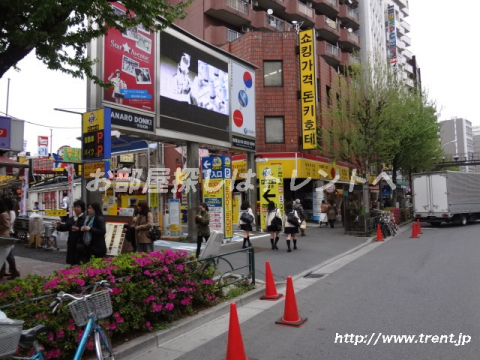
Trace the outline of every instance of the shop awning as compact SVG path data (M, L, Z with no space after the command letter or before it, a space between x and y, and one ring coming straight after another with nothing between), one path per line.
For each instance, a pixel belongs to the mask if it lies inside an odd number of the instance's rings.
M123 136L118 137L120 138L112 137L112 147L111 151L113 155L121 153L130 153L135 152L144 151L148 149L148 141L139 139L138 138Z
M19 163L19 162L12 160L7 157L3 156L0 156L0 167L4 167L21 168L27 168L30 166L27 164Z

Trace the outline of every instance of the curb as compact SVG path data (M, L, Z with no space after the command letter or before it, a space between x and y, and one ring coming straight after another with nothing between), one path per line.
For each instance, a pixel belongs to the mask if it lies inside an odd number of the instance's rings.
M135 355L139 355L140 350L144 351L149 348L157 347L161 344L167 342L196 328L229 313L230 309L230 303L234 300L238 308L243 306L259 298L264 290L263 285L239 297L215 306L212 308L205 310L194 316L177 321L175 325L167 329L142 336L127 342L115 348L115 358L121 360L132 359Z

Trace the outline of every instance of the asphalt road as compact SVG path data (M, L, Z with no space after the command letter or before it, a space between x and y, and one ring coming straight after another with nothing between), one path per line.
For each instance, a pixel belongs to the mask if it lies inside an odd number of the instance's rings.
M479 237L480 223L464 227L446 226L437 229L425 227L420 239L409 239L410 232L406 231L297 293L296 297L300 316L309 318L302 328L277 327L274 322L283 315L284 303L280 302L241 324L246 353L250 360L299 359L354 359L358 360L385 359L478 359L480 351L480 303L480 241ZM182 356L176 358L183 360L212 359L224 359L226 353L227 333L212 338L204 333L202 345ZM384 344L383 335L416 335L412 344ZM365 342L372 338L371 343L340 343L338 335L352 334L362 336ZM447 335L442 338L430 338L427 344L425 335ZM461 339L465 342L470 338L470 342L457 346L451 342ZM443 342L432 343L431 339Z

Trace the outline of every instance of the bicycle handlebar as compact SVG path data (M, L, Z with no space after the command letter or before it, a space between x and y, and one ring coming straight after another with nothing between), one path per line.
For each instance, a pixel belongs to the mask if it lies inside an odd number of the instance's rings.
M109 281L103 280L102 281L94 283L92 292L88 295L83 295L79 297L66 293L62 291L57 294L56 298L49 306L49 308L53 309L52 312L54 313L59 305L63 300L64 298L68 298L74 300L84 300L89 297L94 293L98 286L101 286L106 288L110 291L114 291L110 288L111 284L107 282Z

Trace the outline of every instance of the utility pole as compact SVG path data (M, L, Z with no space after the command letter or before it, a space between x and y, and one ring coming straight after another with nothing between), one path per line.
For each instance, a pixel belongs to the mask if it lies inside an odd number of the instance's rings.
M7 87L7 92L6 109L6 115L8 118L9 106L9 96L10 82L10 78L8 78Z

